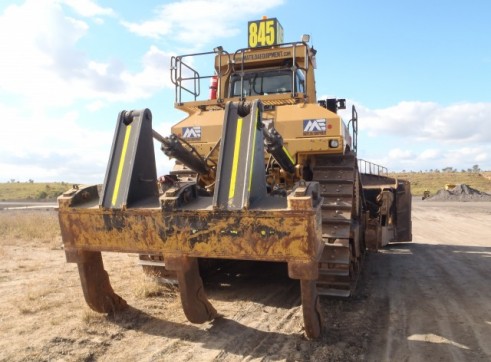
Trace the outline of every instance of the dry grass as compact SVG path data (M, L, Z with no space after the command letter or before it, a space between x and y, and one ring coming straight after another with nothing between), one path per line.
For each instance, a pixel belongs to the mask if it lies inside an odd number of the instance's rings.
M166 296L168 297L170 296L175 297L177 294L178 288L170 283L163 283L159 281L158 277L147 275L142 272L141 276L139 278L135 278L133 282L134 284L132 288L134 295L138 298L149 298Z
M0 183L0 200L6 201L17 200L45 200L54 199L61 194L71 188L71 185L63 182L61 183L43 183L15 182L13 183Z
M50 300L49 296L52 291L49 287L43 286L38 287L31 285L27 287L25 296L15 304L17 308L21 314L34 314L41 311L50 309L55 307L61 303L61 301L57 304Z
M104 314L99 313L92 310L88 307L85 307L82 313L82 320L85 324L89 325L106 323L107 319L106 315Z
M50 244L52 248L57 248L61 243L61 237L57 214L55 211L30 211L20 210L18 211L4 211L0 212L0 241L13 240L38 241L45 244Z
M443 189L445 184L466 184L480 191L487 192L491 192L491 181L489 173L449 172L409 172L405 173L391 173L390 176L410 181L412 194L420 197L427 188L431 194L435 194L439 190Z

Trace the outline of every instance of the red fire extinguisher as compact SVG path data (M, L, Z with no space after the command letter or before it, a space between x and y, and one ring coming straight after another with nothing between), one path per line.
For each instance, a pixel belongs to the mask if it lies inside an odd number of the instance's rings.
M216 75L215 75L211 77L210 84L210 99L216 99L217 97L218 80L218 76Z

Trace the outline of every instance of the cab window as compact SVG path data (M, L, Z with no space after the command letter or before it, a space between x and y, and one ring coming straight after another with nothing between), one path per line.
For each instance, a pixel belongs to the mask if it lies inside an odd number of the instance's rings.
M294 87L293 92L304 92L304 78L303 74L299 69L295 74L295 82L292 81L293 74L291 70L287 69L285 70L278 70L258 72L246 72L241 80L240 74L234 74L231 76L230 97L262 95L285 93L292 93L292 87Z

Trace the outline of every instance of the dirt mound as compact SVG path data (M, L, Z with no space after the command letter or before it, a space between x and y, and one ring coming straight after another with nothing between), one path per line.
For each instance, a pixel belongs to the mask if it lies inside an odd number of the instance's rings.
M458 184L452 189L448 190L442 189L438 191L435 195L431 197L425 200L432 201L487 201L491 201L491 194L485 193L471 187L465 184Z

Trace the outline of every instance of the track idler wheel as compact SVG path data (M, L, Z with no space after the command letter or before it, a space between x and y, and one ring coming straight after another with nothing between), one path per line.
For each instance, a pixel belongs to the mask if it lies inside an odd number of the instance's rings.
M101 252L97 252L79 251L77 263L82 287L85 300L91 309L100 313L113 313L125 309L127 305L126 301L114 292L110 283L108 274L104 269Z
M218 316L218 313L208 300L204 290L203 283L199 273L199 267L197 258L187 257L164 257L166 268L176 271L183 310L187 318L190 322L199 324L212 320Z
M319 301L319 297L317 293L316 282L315 280L300 280L301 290L301 297L303 313L305 332L307 339L315 339L319 337L321 333L322 329L322 315Z

